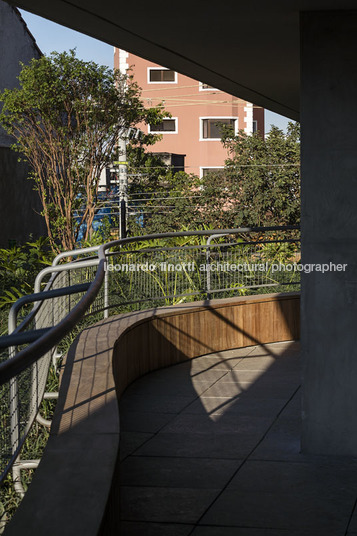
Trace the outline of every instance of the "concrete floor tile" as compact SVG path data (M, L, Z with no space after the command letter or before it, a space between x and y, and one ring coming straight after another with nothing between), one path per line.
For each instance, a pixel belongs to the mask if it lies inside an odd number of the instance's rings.
M191 396L158 396L154 395L150 396L132 395L134 396L123 397L120 403L120 412L147 412L170 413L179 413L193 401L197 399L197 393L193 392Z
M313 459L309 462L300 463L268 461L248 460L228 486L229 489L236 489L243 492L286 493L291 491L302 496L310 493L328 500L332 499L337 501L343 496L347 499L357 496L357 462L334 462L330 460L320 461Z
M139 412L135 412L123 411L120 415L120 428L122 432L134 432L155 433L157 432L172 419L176 416L176 413L170 414L171 413Z
M217 380L205 381L200 381L199 379L191 378L193 387L197 395L201 395L209 389L216 381Z
M162 523L143 522L127 521L121 523L120 530L120 536L189 536L193 528L193 525Z
M227 489L201 522L208 524L220 518L223 525L237 524L242 526L261 527L273 527L287 530L290 526L299 529L316 529L321 530L325 527L338 533L346 528L357 493L357 464L327 461L317 463L315 459L309 463L296 463L261 461L247 461L230 483Z
M265 370L248 370L236 368L232 370L226 375L219 380L221 384L221 382L231 382L235 383L246 382L252 382L256 381L260 378L264 378Z
M239 396L233 399L230 397L203 397L189 405L182 413L182 415L189 414L228 414L234 414L249 415L252 417L265 417L276 416L282 409L286 403L286 399L273 399L269 398L265 399L260 399L248 398L243 396Z
M356 532L357 534L357 508L355 508L353 513L351 521L348 528L349 532Z
M261 443L257 448L252 455L252 459L273 460L282 460L301 461L301 456L300 452L301 448L301 418L284 417L284 411L277 421L269 431Z
M301 369L301 362L298 354L291 356L290 355L285 357L277 356L277 357L262 355L255 355L251 354L244 358L235 366L233 370L265 370L271 372L273 371L281 374L284 371L294 371L299 373Z
M141 446L144 445L147 440L153 437L153 434L149 433L129 432L120 432L120 440L119 451L121 460L125 458L132 453Z
M254 346L249 346L245 347L222 351L209 354L207 355L213 356L217 356L220 358L231 358L229 357L241 358L245 357L253 352L257 347L256 345L252 345Z
M294 492L294 482L290 482L290 490L283 493L251 491L246 491L226 489L202 519L202 524L216 524L232 526L237 525L242 527L283 529L287 531L293 528L305 532L315 530L315 534L323 534L324 529L332 531L335 535L342 534L346 527L350 505L343 497L334 502L326 501L324 496L316 496L298 493Z
M223 358L218 354L209 354L211 355L202 356L195 358L191 360L190 365L191 370L196 370L200 369L205 370L205 369L229 371L231 370L241 361L242 357L238 357L234 356Z
M148 457L130 456L121 464L120 473L120 480L122 485L127 486L140 486L184 488L207 489L211 488L222 489L240 466L241 461L236 460L202 459L192 458Z
M301 419L302 411L301 390L300 388L284 409L282 416L288 418L288 417Z
M252 385L250 382L242 383L238 384L233 382L217 382L204 392L201 396L204 397L234 397L243 393Z
M285 341L277 343L267 343L263 345L256 346L253 351L250 355L254 356L255 355L260 356L271 355L277 358L281 357L285 358L286 356L293 355L300 352L300 343L297 341Z
M209 489L168 488L146 487L131 487L121 486L121 519L125 521L149 521L164 523L196 523L198 520L218 495L219 490Z
M242 382L250 382L271 381L284 383L289 382L293 382L300 379L300 373L296 371L294 367L291 368L285 364L281 367L275 363L271 368L258 370L251 370L237 367L231 371L219 380L221 382L233 382L237 383Z
M234 370L254 370L258 371L263 370L267 370L275 364L277 360L273 356L261 355L256 356L251 354L243 359L234 367Z
M229 371L225 370L213 370L202 368L192 371L191 368L191 364L187 362L171 366L157 371L150 374L150 380L173 381L173 379L183 379L193 377L197 380L202 381L215 381L221 377Z
M227 433L217 434L213 433L209 434L185 433L165 433L161 432L155 436L148 442L135 452L135 456L169 456L188 457L230 459L241 459L248 455L260 439L261 434L255 432L249 435L231 434Z
M186 414L184 415L180 414L163 428L162 433L176 433L187 434L193 431L197 434L223 434L230 433L233 435L238 433L241 437L246 434L251 434L258 433L262 435L272 422L272 418L266 417L256 417L253 419L249 416L236 414L222 415L211 415L204 419L202 415Z
M209 389L203 393L202 397L234 397L238 395L253 398L284 398L289 399L300 385L299 380L284 383L278 380L265 378L252 382L217 382Z
M135 382L126 390L122 398L125 399L129 397L138 395L141 396L190 396L198 394L210 387L215 380L207 381L203 381L195 380L194 382L188 374L187 377L173 377L169 380L156 380L145 377L145 381Z
M298 393L289 401L300 382L299 344L279 343L224 353L230 361L223 364L221 352L155 372L134 383L121 400L122 428L158 432L154 434L122 432L122 444L131 455L121 464L122 494L123 536L284 536L344 536L357 497L357 461L348 463L344 460L300 455L300 423L301 405ZM357 534L357 513L348 527L348 534Z

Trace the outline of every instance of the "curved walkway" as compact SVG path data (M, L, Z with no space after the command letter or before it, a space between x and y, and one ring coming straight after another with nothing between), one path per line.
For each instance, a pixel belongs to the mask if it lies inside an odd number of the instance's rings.
M121 487L121 536L331 536L357 535L357 516L352 517L357 494L357 465L353 462L320 457L309 457L300 455L300 369L298 344L288 342L255 346L208 355L148 374L135 382L127 389L120 402L121 434L121 465L119 470Z

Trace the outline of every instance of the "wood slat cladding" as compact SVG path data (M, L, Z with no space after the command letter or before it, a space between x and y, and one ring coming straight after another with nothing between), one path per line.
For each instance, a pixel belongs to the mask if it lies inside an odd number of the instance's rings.
M199 302L157 310L150 316L141 312L132 315L133 324L122 333L113 353L113 362L118 394L129 384L141 375L159 368L171 365L209 353L265 343L299 339L299 295L295 293L280 295L253 296L214 301L209 303Z

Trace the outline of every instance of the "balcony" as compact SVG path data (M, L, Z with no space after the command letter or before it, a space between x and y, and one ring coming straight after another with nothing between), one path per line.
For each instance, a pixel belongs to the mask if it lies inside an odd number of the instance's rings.
M197 536L334 535L353 534L357 521L353 515L357 492L354 462L300 454L300 417L299 300L299 293L278 293L199 301L149 309L111 316L85 328L69 349L62 377L60 395L48 445L35 477L16 515L6 530L6 535L30 534L73 535L192 535Z

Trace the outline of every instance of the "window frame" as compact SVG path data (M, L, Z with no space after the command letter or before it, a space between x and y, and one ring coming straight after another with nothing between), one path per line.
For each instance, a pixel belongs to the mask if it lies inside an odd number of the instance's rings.
M204 177L203 170L207 169L214 172L216 170L224 169L225 166L222 165L218 166L211 166L208 165L204 166L200 166L200 178L202 178Z
M220 120L234 120L234 135L238 135L238 117L236 116L201 116L203 117L199 117L199 141L221 141L221 138L207 138L203 137L203 121L206 120L217 120L217 122Z
M163 67L147 67L147 83L150 84L177 84L177 72L171 69ZM174 80L172 81L151 81L150 78L150 72L153 71L173 71L174 73Z
M171 134L178 134L178 117L170 117L166 118L163 118L163 122L167 121L168 120L172 121L173 119L175 122L175 130L171 131L156 131L151 130L151 126L152 125L148 124L148 133L151 134L164 134L162 135Z
M204 82L199 82L199 91L222 91L214 87L211 87L207 88L203 87Z

